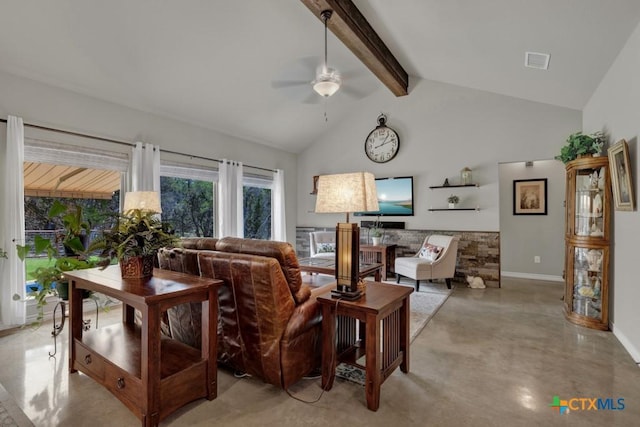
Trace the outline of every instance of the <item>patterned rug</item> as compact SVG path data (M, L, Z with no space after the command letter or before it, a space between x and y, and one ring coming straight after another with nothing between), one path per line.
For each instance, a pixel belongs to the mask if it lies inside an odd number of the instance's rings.
M426 282L421 284L419 292L413 292L410 297L410 341L412 342L417 337L427 324L449 297L454 289L449 290L444 283L432 283ZM357 367L341 363L336 368L336 377L365 386L365 374L363 370ZM364 365L364 357L358 361L358 364ZM408 282L402 284L414 286ZM387 283L395 284L395 282L389 281Z
M33 425L30 421L0 383L0 427L33 427Z

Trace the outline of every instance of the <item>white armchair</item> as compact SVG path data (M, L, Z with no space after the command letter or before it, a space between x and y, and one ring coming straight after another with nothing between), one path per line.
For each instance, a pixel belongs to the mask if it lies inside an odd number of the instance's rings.
M437 235L429 235L424 241L419 252L410 257L398 257L395 261L395 272L398 284L401 276L410 278L416 280L416 291L419 291L420 280L444 279L449 289L451 289L451 280L454 276L457 259L457 251L459 238L455 236ZM428 244L442 248L437 256L432 260L419 255Z
M310 257L335 258L335 246L336 244L335 239L336 235L335 231L318 231L310 233Z

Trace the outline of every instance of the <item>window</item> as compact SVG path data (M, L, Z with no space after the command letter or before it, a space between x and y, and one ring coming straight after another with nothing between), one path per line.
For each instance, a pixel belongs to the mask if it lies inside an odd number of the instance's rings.
M271 214L271 188L249 186L245 185L243 189L244 225L244 234L245 238L252 238L270 240L272 227Z
M197 166L173 163L161 164L161 196L162 220L170 223L176 229L176 234L182 237L213 237L215 228L215 195L217 176L217 172Z
M176 234L182 237L214 237L214 182L173 177L161 176L161 196L162 220L168 222L174 227Z

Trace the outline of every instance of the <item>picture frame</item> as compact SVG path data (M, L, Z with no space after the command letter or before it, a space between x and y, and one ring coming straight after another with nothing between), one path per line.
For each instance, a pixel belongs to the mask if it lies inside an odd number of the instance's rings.
M513 180L513 215L547 215L547 178L539 178L535 179Z
M632 211L635 209L634 200L633 182L631 174L628 145L626 140L622 139L612 146L608 148L609 167L615 210L622 211Z

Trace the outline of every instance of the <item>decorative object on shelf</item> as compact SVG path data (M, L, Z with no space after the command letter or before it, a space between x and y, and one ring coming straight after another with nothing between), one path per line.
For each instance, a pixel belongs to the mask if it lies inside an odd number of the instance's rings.
M321 175L318 181L318 192L315 213L346 213L346 223L338 223L336 229L336 271L337 289L332 291L332 296L348 300L360 299L361 293L358 289L359 271L359 254L360 230L357 224L349 222L349 213L360 211L379 211L379 206L377 197L375 176L371 173L362 172L329 175Z
M138 191L125 193L124 214L117 215L117 219L112 229L103 231L102 236L97 238L93 247L103 250L101 254L103 259L99 264L105 268L114 258L119 261L123 278L147 278L152 276L153 270L153 259L159 249L166 246L176 246L179 242L179 238L175 235L171 226L158 218L157 214L161 212L159 194L152 191Z
M450 185L448 178L445 178L445 180L442 186L445 187L451 186Z
M470 168L466 167L461 170L460 174L461 178L461 184L463 185L467 185L472 184L472 171Z
M513 215L547 215L547 178L538 178L540 179L513 180Z
M0 248L0 259L8 259L8 255L6 251L2 248Z
M615 209L621 211L633 211L635 207L634 205L633 182L631 175L628 146L626 141L623 139L608 149L608 156L610 164L611 179Z
M459 197L456 195L451 194L447 199L449 205L449 209L454 209L459 202Z
M371 235L372 243L375 247L376 246L380 245L382 239L383 233L383 228L382 230L380 223L379 218L378 216L374 224L370 227L369 232L370 237Z
M579 158L568 163L566 169L565 244L565 285L564 306L565 316L569 321L582 326L603 330L608 330L608 282L611 197L610 175L608 170L609 164L609 157L597 157Z
M393 159L397 154L399 149L400 141L399 137L396 131L386 125L386 117L384 114L380 114L377 119L378 121L378 126L369 133L365 141L364 150L369 159L377 163L385 163Z
M577 132L572 134L567 138L566 143L561 149L560 155L555 156L555 160L560 160L566 164L582 155L598 155L600 154L605 142L605 135L599 131L588 135L582 134L582 132Z

